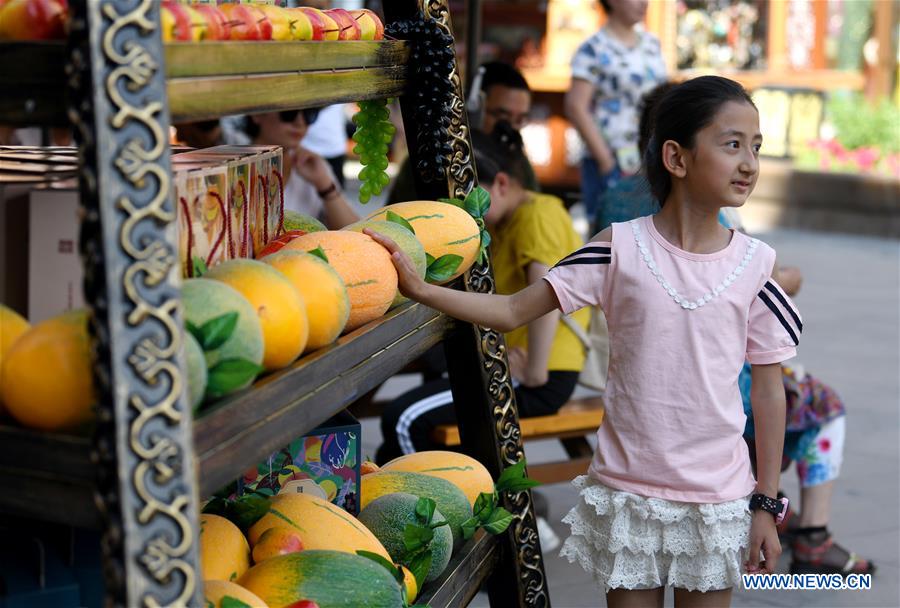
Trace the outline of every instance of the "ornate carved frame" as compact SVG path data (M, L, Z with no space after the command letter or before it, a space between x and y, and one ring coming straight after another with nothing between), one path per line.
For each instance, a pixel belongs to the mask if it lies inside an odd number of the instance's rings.
M93 453L98 472L97 502L105 521L103 552L108 604L127 606L196 606L202 599L199 571L196 481L190 409L184 394L181 311L168 135L169 122L159 26L159 3L153 0L79 0L71 3L73 23L66 69L70 116L76 129L81 165L80 188L83 214L81 252L84 259L86 300L91 306L95 382L98 389L99 414Z

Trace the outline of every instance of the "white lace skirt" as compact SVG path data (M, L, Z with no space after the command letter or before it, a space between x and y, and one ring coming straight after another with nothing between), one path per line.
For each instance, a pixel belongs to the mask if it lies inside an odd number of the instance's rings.
M581 490L579 502L562 520L571 526L571 534L559 554L571 562L577 562L590 574L605 592L611 589L650 589L666 586L703 591L726 589L738 585L748 550L751 519L748 498L717 504L684 503L655 498L647 498L609 488L586 476L579 476L571 483Z

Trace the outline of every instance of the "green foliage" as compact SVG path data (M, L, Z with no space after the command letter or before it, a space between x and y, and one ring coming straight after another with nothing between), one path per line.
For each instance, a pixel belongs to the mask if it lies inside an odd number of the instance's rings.
M473 516L461 524L465 540L471 537L478 527L482 527L488 532L495 535L504 532L512 522L513 518L512 514L499 505L499 494L504 491L511 495L526 490L541 484L525 475L525 458L504 470L495 485L494 491L480 493L473 507Z
M835 129L837 139L846 149L851 150L863 147L876 147L884 154L900 153L900 107L885 98L874 104L867 101L860 94L832 96L827 103L826 112Z
M324 261L324 262L329 263L329 260L324 250L319 246L314 249L307 252L317 257Z

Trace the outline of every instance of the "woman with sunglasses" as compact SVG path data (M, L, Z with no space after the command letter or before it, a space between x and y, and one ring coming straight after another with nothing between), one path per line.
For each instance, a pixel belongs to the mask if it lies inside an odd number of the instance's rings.
M359 217L346 199L330 166L323 158L299 145L319 111L316 107L299 110L290 110L251 115L245 119L244 130L255 145L281 145L284 151L285 209L299 212L319 219L330 229L335 230L357 221Z

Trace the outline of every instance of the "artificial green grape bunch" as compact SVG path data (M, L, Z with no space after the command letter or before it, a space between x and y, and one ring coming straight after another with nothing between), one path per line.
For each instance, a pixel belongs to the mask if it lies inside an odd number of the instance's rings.
M361 182L359 201L364 204L368 202L372 196L380 194L390 180L386 170L388 163L388 150L396 129L389 119L388 99L359 101L359 110L352 119L357 128L352 138L356 143L353 152L359 156L363 168L358 175Z

